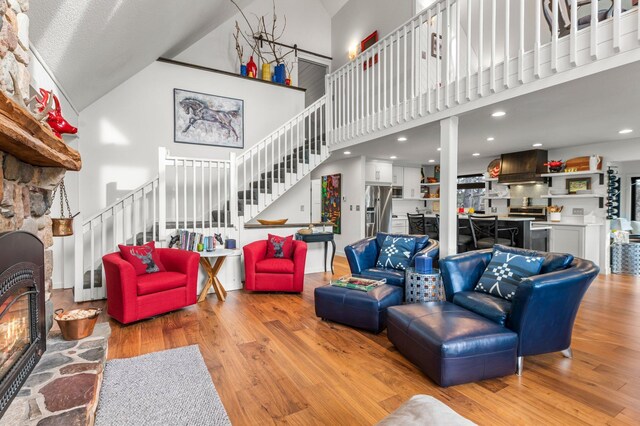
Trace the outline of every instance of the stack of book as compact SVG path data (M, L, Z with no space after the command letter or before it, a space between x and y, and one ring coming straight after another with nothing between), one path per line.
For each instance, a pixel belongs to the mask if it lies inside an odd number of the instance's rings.
M368 292L386 283L386 279L379 280L375 280L357 277L349 276L345 276L331 281L330 285Z
M203 244L204 238L203 234L194 232L191 232L187 230L180 230L178 231L180 238L179 243L179 247L184 250L193 251L197 249L198 244Z

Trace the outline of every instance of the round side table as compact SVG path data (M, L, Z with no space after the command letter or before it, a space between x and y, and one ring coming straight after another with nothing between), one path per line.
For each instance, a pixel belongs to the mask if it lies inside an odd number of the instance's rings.
M444 300L444 290L441 282L440 271L437 269L433 269L432 273L417 273L413 267L406 269L405 286L405 303L418 303Z

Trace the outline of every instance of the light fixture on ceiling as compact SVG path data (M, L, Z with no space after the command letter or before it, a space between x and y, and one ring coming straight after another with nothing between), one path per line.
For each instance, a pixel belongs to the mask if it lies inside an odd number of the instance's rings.
M428 159L428 163L435 163L435 160L434 159L430 159L429 161Z
M541 143L535 143L531 146L536 147L540 147L544 145Z
M477 157L481 155L480 153L473 153L472 156Z
M358 52L358 48L357 44L353 44L348 50L348 56L349 60L354 60L357 56Z
M349 151L344 151L344 155L349 155L352 153Z
M438 146L437 151L441 151L441 148L439 147Z
M495 138L493 137L488 137L486 140L489 142L491 142L495 140Z
M492 112L492 117L497 118L502 117L506 115L506 112L502 111L497 111L493 113Z
M393 155L389 157L389 158L393 160L393 159L397 159L397 156Z
M623 129L618 132L620 134L628 134L633 132L633 130L631 129Z
M401 137L400 137L396 140L399 142L403 142L407 141L407 138L403 136Z

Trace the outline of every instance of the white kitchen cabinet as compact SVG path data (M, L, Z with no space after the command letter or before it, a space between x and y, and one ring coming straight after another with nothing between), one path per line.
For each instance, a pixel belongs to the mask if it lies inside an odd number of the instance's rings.
M397 186L403 186L403 181L404 183L403 177L404 167L394 166L392 168L392 185Z
M551 228L549 245L551 252L568 253L576 257L592 261L600 266L600 237L601 227L596 225L551 224Z
M408 220L406 219L402 219L394 218L392 219L391 228L391 232L394 234L408 234Z
M422 177L420 168L405 167L403 171L403 198L413 199L422 198L422 194L420 188L421 181Z
M365 179L367 183L374 184L391 184L393 179L392 164L390 163L374 161L368 161L365 166Z

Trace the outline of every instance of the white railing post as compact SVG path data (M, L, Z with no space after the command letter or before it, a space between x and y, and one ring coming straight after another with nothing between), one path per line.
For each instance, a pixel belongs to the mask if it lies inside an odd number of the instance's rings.
M167 149L161 146L158 150L158 225L158 241L163 243L166 239L166 220L167 222L166 214L167 210L166 189L166 158L168 154ZM153 224L154 227L157 224Z
M237 159L235 153L230 153L229 158L230 169L229 172L229 185L230 189L229 200L229 213L230 217L228 220L225 216L225 221L228 222L234 226L234 230L238 233L240 228L238 209L238 191L239 191L237 179ZM235 235L236 240L240 235Z
M325 131L327 140L329 145L333 145L333 133L332 129L333 119L333 110L332 106L333 104L331 83L330 78L332 74L327 74L325 77L325 86L326 108L326 127Z
M84 294L84 275L83 271L84 259L84 245L83 241L84 233L83 220L82 213L75 217L76 228L74 234L74 302L78 302L85 301Z

